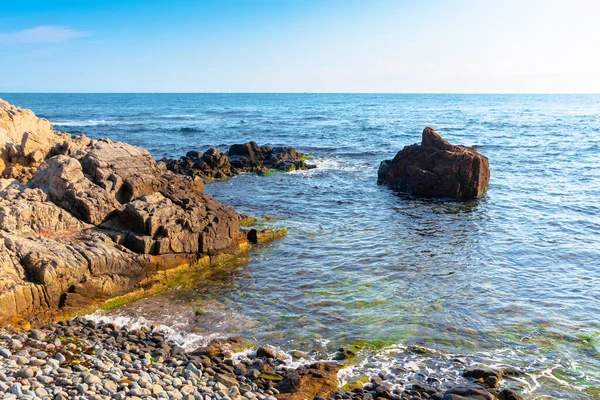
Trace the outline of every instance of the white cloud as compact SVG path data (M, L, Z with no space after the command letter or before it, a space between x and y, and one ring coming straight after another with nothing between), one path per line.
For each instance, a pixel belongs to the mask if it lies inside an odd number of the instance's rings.
M87 35L86 32L76 30L68 27L60 26L39 26L34 28L22 30L10 33L0 33L0 43L58 43L67 41L79 37Z

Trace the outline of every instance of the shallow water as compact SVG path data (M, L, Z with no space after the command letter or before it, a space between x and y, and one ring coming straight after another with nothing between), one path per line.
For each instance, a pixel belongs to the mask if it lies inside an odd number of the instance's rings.
M5 100L31 109L54 122L57 129L126 141L149 149L155 157L183 155L188 150L255 140L260 144L288 144L313 156L318 169L263 177L247 175L205 186L207 193L247 214L275 216L273 224L289 228L286 239L252 252L249 264L225 266L198 283L191 282L160 297L149 298L105 314L111 318L162 323L191 347L216 335L239 335L286 349L312 350L315 357L331 355L340 345L359 345L365 361L344 373L343 378L355 377L385 368L403 381L424 379L419 373L443 377L447 367L459 371L467 365L512 366L525 373L505 383L537 398L587 398L600 386L600 113L600 96L420 95L355 95L197 94L100 95L0 94ZM420 141L420 131L429 124L451 142L476 147L491 160L492 177L487 194L480 200L464 203L417 199L375 185L378 162L391 157L405 145Z

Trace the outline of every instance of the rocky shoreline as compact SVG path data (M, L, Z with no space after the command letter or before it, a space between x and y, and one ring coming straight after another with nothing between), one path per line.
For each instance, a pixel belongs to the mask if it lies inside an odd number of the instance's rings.
M80 311L92 309L109 299L135 292L141 295L179 271L201 268L247 253L251 244L262 243L283 236L284 231L248 229L242 226L246 217L204 193L204 181L197 175L185 175L168 170L164 163L158 162L146 150L107 139L98 140L53 131L53 125L30 112L0 100L0 325L28 322L37 324L71 316ZM295 158L296 151L287 147L278 162L305 165Z
M394 387L386 381L387 374L382 371L365 384L356 384L352 387L338 388L338 373L344 365L338 361L314 361L302 360L306 355L298 352L294 354L296 366L289 362L291 357L267 347L248 349L240 338L217 340L204 347L187 352L183 348L166 338L160 330L149 327L130 329L109 323L100 323L83 318L75 318L29 330L5 330L0 333L0 393L5 393L2 399L138 399L155 398L197 400L322 400L427 399L448 400L485 399L516 400L521 399L514 391L496 389L502 376L502 371L471 370L464 373L475 383L457 385L448 389L422 383L409 383L404 387Z
M351 362L352 354L342 348L335 360L308 360L299 352L292 364L289 356L264 346L251 351L240 338L216 341L205 347L188 352L152 327L133 329L81 318L70 319L75 313L92 310L112 299L127 301L148 295L182 271L203 268L246 254L251 245L269 242L284 235L286 230L252 229L251 220L204 193L204 182L250 172L267 175L273 170L287 171L310 168L303 155L288 147L259 146L254 142L231 146L226 155L213 148L203 154L193 151L178 160L155 160L146 150L106 139L98 140L56 132L48 121L0 100L0 326L5 326L0 333L0 392L4 399L90 399L161 398L211 400L314 400L434 399L451 400L484 399L520 400L513 391L497 389L502 371L474 370L462 374L472 382L448 388L421 382L392 385L383 371L365 381L339 388L338 373ZM431 132L424 133L424 151L464 159L471 150L452 146ZM387 178L400 176L400 183L392 180L385 183L402 188L404 172L395 173L393 160L382 166ZM463 188L455 197L462 198Z

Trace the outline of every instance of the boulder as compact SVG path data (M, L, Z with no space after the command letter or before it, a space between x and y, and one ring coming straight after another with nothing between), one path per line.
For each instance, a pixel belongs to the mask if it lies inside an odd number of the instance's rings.
M428 127L422 132L422 143L404 147L392 160L385 160L381 162L378 173L378 183L383 184L398 190L419 196L427 197L450 198L460 201L472 199L482 195L487 189L490 177L489 163L487 158L479 153L473 148L453 145L448 142L432 129Z
M523 400L523 398L517 393L509 389L503 389L499 394L499 400Z
M444 394L442 398L444 400L494 400L494 396L482 387L475 385L457 385L447 390Z
M463 377L471 378L491 388L497 388L500 380L503 375L503 371L501 370L472 369L474 370L468 370L463 373Z

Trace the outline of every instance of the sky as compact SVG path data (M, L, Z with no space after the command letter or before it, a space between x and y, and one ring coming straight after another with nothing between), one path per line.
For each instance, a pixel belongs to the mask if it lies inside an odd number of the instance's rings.
M313 92L386 93L600 93L600 1L594 0L395 0L204 0L38 1L4 1L0 10L0 92Z

